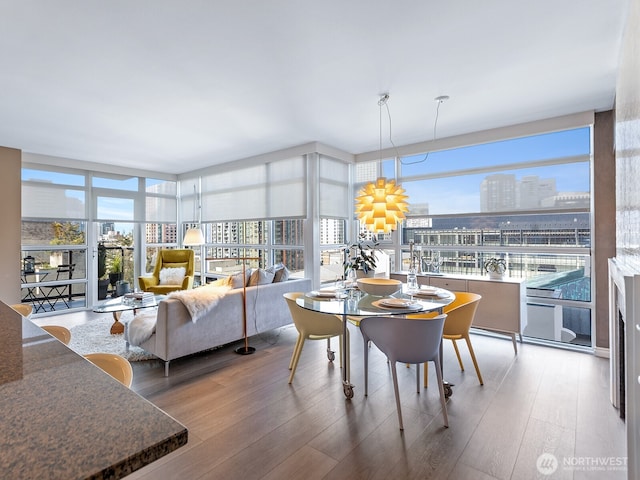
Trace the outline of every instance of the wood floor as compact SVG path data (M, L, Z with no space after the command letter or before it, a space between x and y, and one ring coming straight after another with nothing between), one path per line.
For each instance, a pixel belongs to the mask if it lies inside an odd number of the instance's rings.
M550 478L575 479L626 479L626 470L592 466L599 459L625 457L624 423L609 401L609 361L592 355L527 344L520 345L517 357L509 340L480 335L471 336L486 385L480 387L465 346L460 346L467 370L460 372L450 341L445 343L445 378L456 386L448 402L449 428L444 427L435 383L418 395L415 391L415 370L398 364L401 397L405 431L399 430L389 364L376 347L371 347L369 397L363 395L362 337L351 325L351 379L355 386L355 397L348 402L342 393L340 364L327 362L325 341L306 342L293 385L288 385L288 365L296 337L296 330L290 326L250 340L257 351L246 357L233 353L234 345L171 362L170 377L165 378L160 362L134 362L134 390L189 428L189 444L126 478L135 479L306 479L445 479L466 480ZM543 452L555 455L541 467L551 468L554 458L558 469L551 475L543 475L535 465ZM52 317L50 323L65 323L64 316ZM431 364L431 382L436 381Z

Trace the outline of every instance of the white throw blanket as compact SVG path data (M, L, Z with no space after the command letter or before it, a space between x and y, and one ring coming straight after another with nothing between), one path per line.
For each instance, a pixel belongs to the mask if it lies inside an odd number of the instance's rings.
M176 291L169 293L168 297L178 299L184 304L190 315L194 323L212 310L231 288L230 286L218 286L207 285L193 289Z
M154 308L152 311L146 310L135 315L133 319L129 323L127 327L127 340L131 345L138 346L152 336L155 330L157 315L157 313Z

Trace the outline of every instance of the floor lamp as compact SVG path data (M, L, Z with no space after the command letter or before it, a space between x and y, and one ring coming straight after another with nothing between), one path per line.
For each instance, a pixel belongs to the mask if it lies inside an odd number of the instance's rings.
M236 348L235 352L242 355L246 355L253 354L256 349L248 345L247 324L247 311L246 288L247 279L246 278L246 261L251 260L260 260L260 257L230 257L226 258L207 258L206 260L220 261L223 260L233 260L242 261L243 294L243 328L244 346Z

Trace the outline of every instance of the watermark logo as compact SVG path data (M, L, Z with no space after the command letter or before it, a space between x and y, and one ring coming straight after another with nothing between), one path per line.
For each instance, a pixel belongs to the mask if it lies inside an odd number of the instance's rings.
M552 475L557 469L559 464L558 460L554 454L548 453L542 453L538 458L536 462L536 466L539 473L543 475Z
M627 457L592 457L588 456L582 457L578 456L562 457L561 461L553 454L545 452L538 457L536 463L536 467L539 473L546 476L552 475L560 468L564 471L588 471L592 472L597 471L603 472L610 471L625 471L627 468Z

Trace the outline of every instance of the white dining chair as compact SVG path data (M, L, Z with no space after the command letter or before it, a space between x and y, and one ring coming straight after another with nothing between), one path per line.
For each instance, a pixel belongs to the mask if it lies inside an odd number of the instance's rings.
M387 356L391 368L400 430L404 430L398 386L396 366L397 362L416 365L416 389L420 394L420 364L428 362L434 362L437 378L443 417L445 427L449 427L441 364L439 355L442 341L443 330L446 314L442 314L430 319L412 319L382 316L368 317L361 320L360 327L364 341L365 396L368 395L368 380L369 340Z

